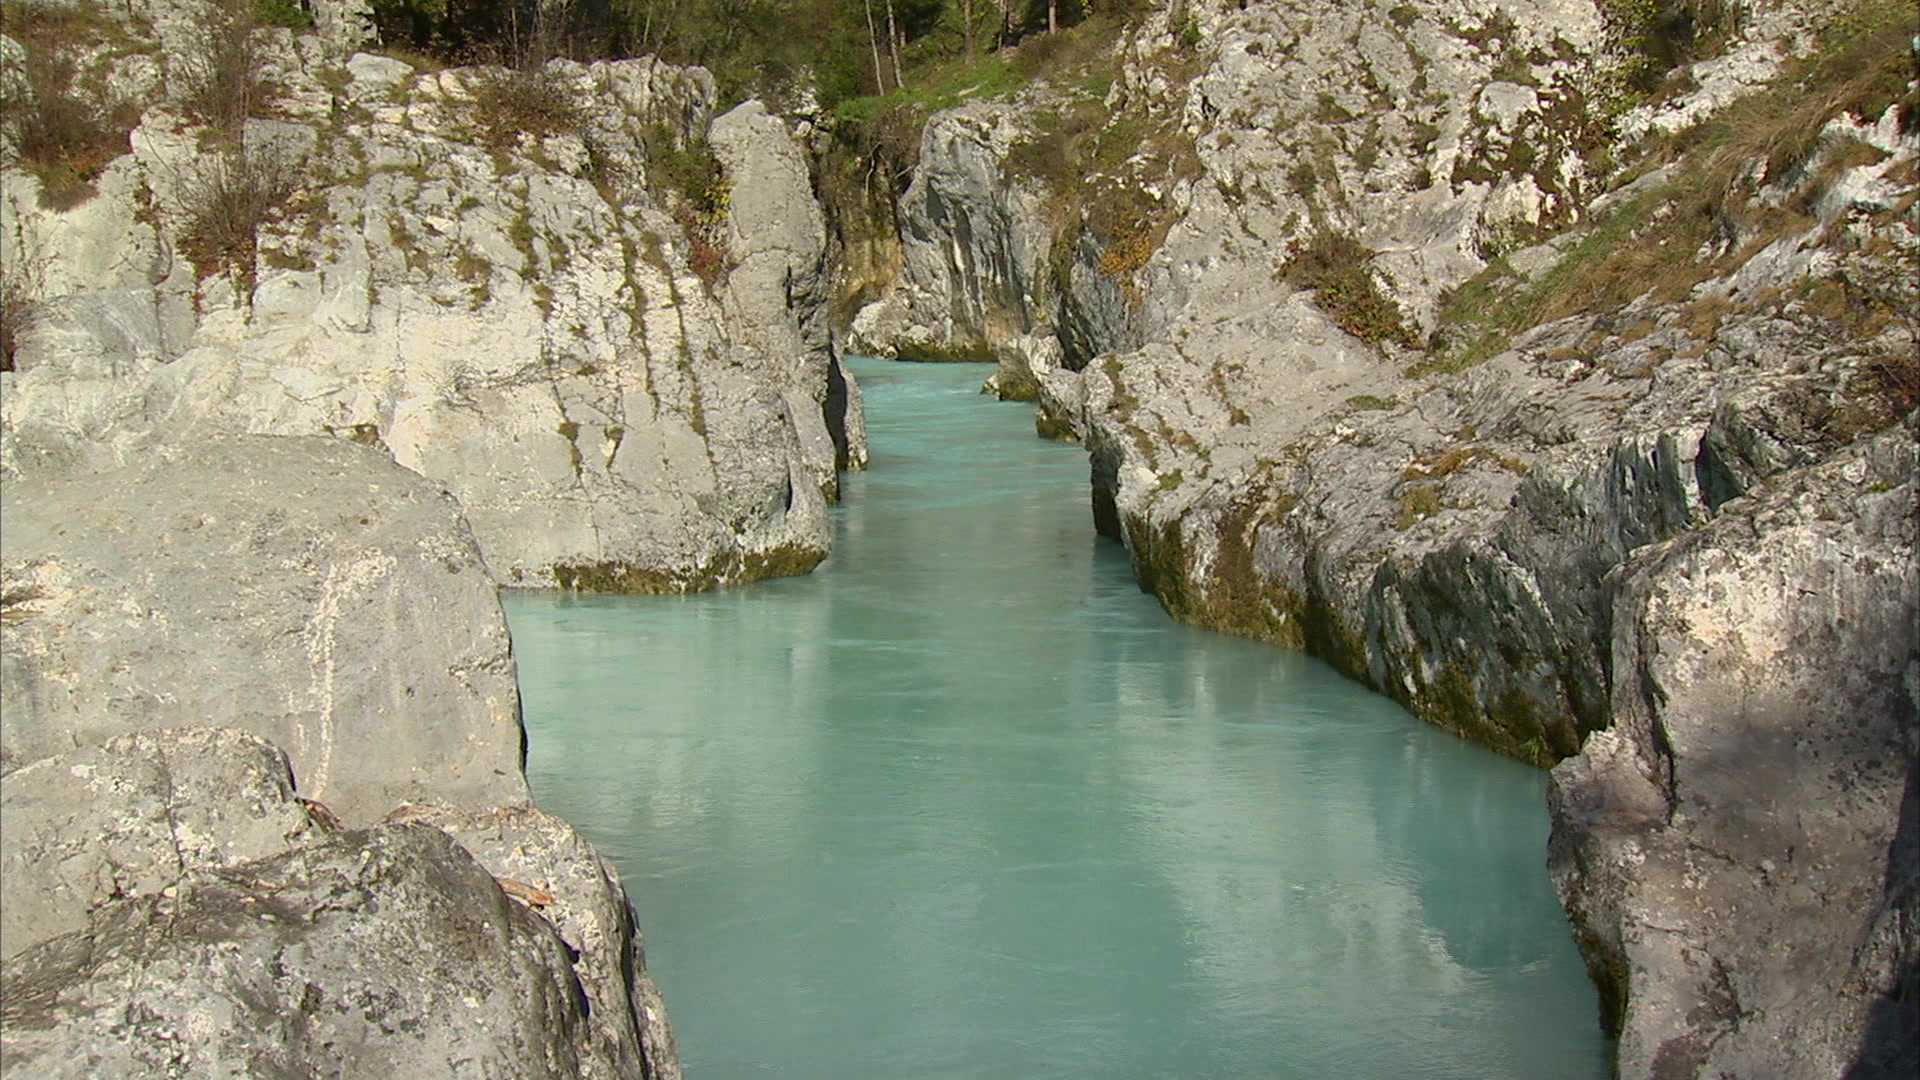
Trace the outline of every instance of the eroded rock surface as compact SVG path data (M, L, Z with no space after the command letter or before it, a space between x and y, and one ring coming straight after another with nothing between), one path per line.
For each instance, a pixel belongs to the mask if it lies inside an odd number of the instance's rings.
M241 436L162 450L130 469L6 485L0 777L0 944L8 992L0 1058L10 1075L409 1075L677 1077L678 1063L664 1005L645 968L636 917L613 871L569 825L528 805L513 663L504 618L470 531L448 493L371 448L328 437ZM503 895L496 876L544 912L534 915ZM352 833L395 812L401 824Z
M5 904L0 909L0 958L10 957L33 944L87 927L90 913L109 901L162 892L193 870L221 868L286 852L314 827L293 796L293 777L284 754L267 742L235 729L190 728L141 732L33 762L6 775L0 787L0 876L5 882Z
M1904 1076L1920 1064L1920 1000L1913 996L1920 955L1913 889L1917 860L1915 766L1920 757L1920 567L1915 560L1917 453L1912 430L1902 430L1735 503L1703 530L1639 551L1622 571L1616 605L1612 725L1553 771L1553 873L1610 1008L1621 1010L1620 1072L1629 1076Z
M533 885L554 898L541 912L576 952L575 972L596 1010L589 1019L598 1052L621 1065L621 1075L642 1075L657 1080L679 1080L677 1052L661 991L646 972L643 939L615 869L568 823L527 804L481 812L438 806L406 805L388 816L389 822L429 824L453 837L494 875Z
M328 438L236 437L160 453L129 468L48 485L11 481L4 490L4 718L0 720L0 760L8 771L47 756L137 730L214 724L248 730L288 753L302 795L325 802L352 825L370 824L400 802L433 798L477 809L526 801L518 695L507 629L476 545L453 500L437 486L366 447Z
M96 910L85 929L35 945L6 962L7 995L0 1058L9 1074L61 1077L188 1075L274 1077L345 1076L608 1077L637 1075L629 1063L609 1056L593 1037L589 1000L575 976L568 946L546 921L508 898L483 866L446 834L424 826L392 825L344 833L275 857L192 874L170 891L117 901Z

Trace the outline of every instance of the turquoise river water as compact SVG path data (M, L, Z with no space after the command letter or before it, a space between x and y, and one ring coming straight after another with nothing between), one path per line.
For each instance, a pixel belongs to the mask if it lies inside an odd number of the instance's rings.
M847 478L834 557L812 576L676 599L506 595L524 695L531 783L542 806L573 820L619 867L647 930L649 964L666 993L690 1080L1380 1078L1596 1080L1607 1072L1596 1002L1545 873L1544 775L1446 736L1304 656L1175 624L1132 582L1123 549L1092 534L1084 452L1033 438L1030 409L977 396L984 368L863 363L873 469Z

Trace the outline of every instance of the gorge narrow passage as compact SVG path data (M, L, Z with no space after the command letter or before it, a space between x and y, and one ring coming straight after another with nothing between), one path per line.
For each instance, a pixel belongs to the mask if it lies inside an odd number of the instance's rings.
M618 866L640 912L691 1080L782 1078L1600 1078L1607 1069L1595 998L1545 874L1544 775L1446 736L1304 656L1175 624L1131 581L1124 551L1093 536L1082 451L1033 439L1029 409L977 397L980 366L855 365L866 391L873 469L847 477L834 557L815 574L722 593L658 599L507 594L529 729L529 776L541 805L573 820Z

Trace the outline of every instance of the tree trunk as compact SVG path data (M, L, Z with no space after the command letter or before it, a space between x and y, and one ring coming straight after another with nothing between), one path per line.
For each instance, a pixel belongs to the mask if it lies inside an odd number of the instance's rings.
M888 29L889 53L893 69L895 88L899 90L903 85L899 55L899 36L896 26L895 13L893 0L886 0L886 9Z
M868 26L877 93L885 95L888 91L879 45L879 39L873 15L872 0L864 0L866 19Z
M962 0L963 38L963 48L965 57L970 60L975 56L976 50L974 27L974 0Z
M1050 34L1058 31L1058 11L1057 0L1048 0L1048 30Z

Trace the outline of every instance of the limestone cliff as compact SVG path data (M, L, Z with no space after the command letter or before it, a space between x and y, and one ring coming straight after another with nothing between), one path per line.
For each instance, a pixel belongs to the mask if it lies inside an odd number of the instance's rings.
M334 438L245 436L158 450L129 468L48 483L10 479L0 500L0 819L0 956L7 993L0 1030L0 1069L33 1076L318 1075L678 1076L670 1027L646 967L635 915L613 869L566 823L533 808L521 769L524 738L507 627L472 533L448 494L372 449Z
M400 463L444 483L465 507L492 572L502 584L674 592L808 570L827 553L837 470L863 460L858 405L819 310L825 241L799 145L754 105L715 120L709 76L648 61L433 70L362 51L351 20L322 19L320 34L261 27L221 39L222 6L183 0L124 23L87 8L121 46L74 56L86 83L142 105L125 154L108 161L81 191L58 190L50 169L6 169L0 228L15 315L0 423L0 467L9 477L94 470L217 433L332 434L385 446ZM237 118L218 115L196 70L235 63L232 42L244 42L255 101ZM197 26L217 42L154 48ZM9 77L19 84L34 65L23 58ZM58 89L25 87L15 104ZM36 50L62 45L20 31Z
M1141 583L1180 618L1314 652L1449 731L1557 770L1555 872L1622 1041L1621 1075L1878 1075L1912 1062L1916 1027L1912 798L1916 697L1912 445L1920 396L1920 160L1910 5L1866 2L1640 6L1578 0L1339 4L1294 2L1176 5L1123 36L1118 63L1059 72L1048 86L933 116L924 127L921 168L900 203L902 268L890 294L852 321L856 340L883 351L995 355L1000 393L1039 398L1041 432L1087 443L1095 524L1127 545ZM1812 895L1849 896L1846 916L1820 914Z

